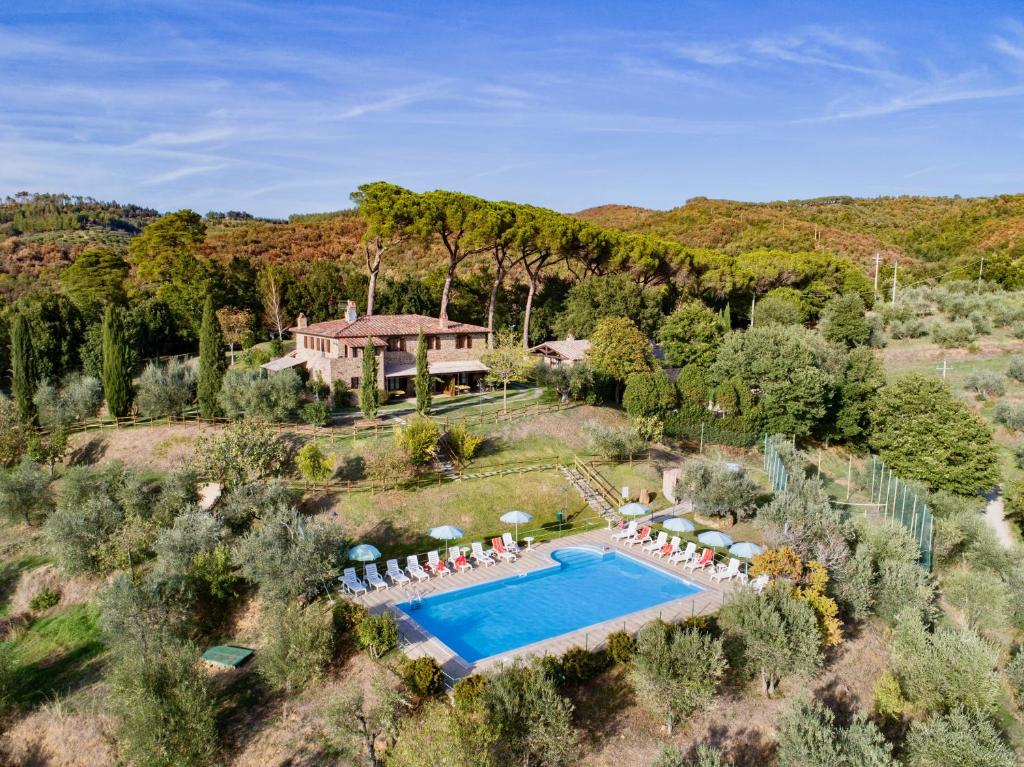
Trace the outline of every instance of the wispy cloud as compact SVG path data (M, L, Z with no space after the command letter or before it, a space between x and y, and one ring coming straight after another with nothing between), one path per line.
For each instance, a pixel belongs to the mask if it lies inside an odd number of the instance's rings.
M840 109L810 121L829 121L875 117L922 109L934 106L964 102L971 102L1006 99L1024 96L1024 84L999 87L972 87L954 82L931 85L893 96L887 99L853 108Z
M991 43L994 50L1024 63L1024 25L1017 21L1013 20L1006 23L1004 34L994 36Z
M171 182L197 175L215 172L223 169L228 166L224 163L221 164L185 167L174 169L143 180L143 184L147 186L153 186Z
M652 78L705 88L716 87L716 80L703 73L665 65L655 61L641 59L625 56L620 59L623 70L629 74L644 77Z

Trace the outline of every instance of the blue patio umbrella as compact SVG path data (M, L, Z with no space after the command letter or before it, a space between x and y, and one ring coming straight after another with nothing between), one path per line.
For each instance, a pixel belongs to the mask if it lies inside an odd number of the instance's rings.
M519 538L518 533L518 528L519 524L526 524L533 520L533 516L526 512L518 510L513 510L502 515L500 519L503 523L515 525L515 537L517 542Z
M446 542L453 540L464 538L464 531L457 527L450 525L443 525L429 529L429 534L432 538L445 541L449 550L451 545Z
M631 502L619 508L619 513L625 516L641 516L649 513L650 511L649 507L638 502Z
M668 530L676 532L693 532L696 528L695 524L690 520L680 517L675 517L667 519L662 525Z
M724 548L733 545L733 540L727 534L717 531L708 531L698 535L698 539L702 544L716 548Z
M730 554L743 559L749 559L764 552L764 547L751 542L739 542L732 545L729 550Z
M377 560L381 555L380 551L372 545L366 544L360 544L348 550L348 558L355 561L366 562L371 562Z

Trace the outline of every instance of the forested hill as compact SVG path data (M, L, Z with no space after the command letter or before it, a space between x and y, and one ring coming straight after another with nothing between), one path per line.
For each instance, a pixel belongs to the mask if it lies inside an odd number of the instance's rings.
M781 202L751 203L695 198L672 210L659 211L620 205L608 205L581 211L576 215L597 224L671 238L689 247L710 248L734 254L765 248L793 251L823 250L850 257L867 264L877 251L889 256L898 255L919 270L936 273L990 254L1016 259L1024 254L1024 195L1005 195L997 197L974 198L905 196L873 198L832 197Z

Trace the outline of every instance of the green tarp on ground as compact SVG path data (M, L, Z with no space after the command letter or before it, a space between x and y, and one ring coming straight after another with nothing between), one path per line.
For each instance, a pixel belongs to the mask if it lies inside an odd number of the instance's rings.
M207 662L215 665L234 668L238 667L243 663L253 654L253 650L241 647L226 645L222 645L212 647L202 654L202 659Z

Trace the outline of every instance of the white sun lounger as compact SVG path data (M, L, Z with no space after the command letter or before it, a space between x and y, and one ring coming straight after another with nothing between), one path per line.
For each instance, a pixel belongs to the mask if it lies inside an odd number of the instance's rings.
M503 543L506 549L517 555L520 553L520 548L517 542L513 538L511 533L505 532L502 536Z
M478 541L471 544L471 558L479 564L490 565L495 565L495 560L491 555L483 550L482 543Z
M728 565L719 564L715 571L710 576L712 581L720 581L729 580L740 575L740 564L739 559L731 558Z
M709 548L705 548L699 556L692 557L690 561L685 564L683 568L690 570L697 571L713 565L713 551Z
M364 577L365 583L377 589L387 589L388 585L384 579L380 576L375 563L369 563L364 568Z
M398 564L397 559L391 559L387 561L386 575L390 578L395 585L402 585L410 583L410 578L401 572Z
M365 585L358 578L354 567L344 568L343 575L339 577L339 580L348 591L355 595L366 593L367 589Z
M669 562L674 565L685 562L692 558L696 550L696 544L692 541L688 543L683 551L677 551L670 556Z
M656 539L645 544L641 548L642 551L655 552L668 542L668 534L664 531L660 531L657 536Z
M416 555L409 555L407 558L407 564L406 571L410 577L412 577L419 581L429 579L429 575L421 566Z
M635 520L629 522L629 524L623 529L616 533L613 533L611 537L614 540L626 540L635 536L637 532L637 523Z
M754 579L749 585L757 592L760 593L766 588L770 581L770 576L766 574L761 574Z

